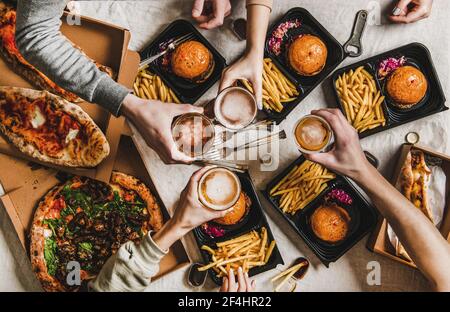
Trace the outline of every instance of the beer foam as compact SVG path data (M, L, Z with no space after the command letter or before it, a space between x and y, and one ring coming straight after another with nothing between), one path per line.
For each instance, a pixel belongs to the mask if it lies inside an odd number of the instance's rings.
M216 169L209 173L205 177L201 183L201 195L211 208L220 210L223 208L227 208L233 205L237 198L240 193L240 189L237 181L235 176L227 171L226 170Z
M247 125L252 122L255 116L256 112L256 106L255 101L250 94L247 93L247 91L239 89L231 89L222 95L222 96L219 100L220 102L219 107L217 112L219 121L225 126L234 129L234 128L238 129L243 127Z
M322 121L315 118L306 118L298 124L295 133L298 142L304 149L311 150L318 150L327 144L329 138L329 134L327 128L322 122Z
M312 122L304 125L302 131L302 140L308 145L317 146L323 144L323 143L326 139L327 135L327 131L326 130L320 122Z

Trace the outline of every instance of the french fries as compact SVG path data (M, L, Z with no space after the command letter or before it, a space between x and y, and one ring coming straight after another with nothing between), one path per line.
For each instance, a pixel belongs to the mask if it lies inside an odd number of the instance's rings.
M197 269L200 271L204 271L210 269L214 270L219 278L227 275L229 270L232 269L236 272L240 266L244 272L248 272L251 268L266 265L269 260L275 246L275 241L268 242L268 233L266 228L262 226L260 233L253 231L235 238L222 242L216 244L217 249L213 249L205 245L201 247L201 249L207 251L211 256L212 261L208 264Z
M350 124L360 133L380 126L384 126L386 122L382 107L381 106L385 98L377 88L375 81L372 75L364 69L364 66L360 66L354 71L352 70L339 76L335 84L336 89L343 107L344 107L346 117Z
M304 262L302 262L298 264L293 266L290 268L278 274L278 275L271 279L271 282L273 282L283 277L285 278L278 284L279 285L275 288L275 292L278 292L282 287L291 277L295 275L295 273L308 264Z
M296 166L276 185L270 190L270 196L276 197L279 196L279 203L280 207L284 213L294 214L305 207L319 194L327 187L327 182L335 178L335 174L329 171L324 167L319 164L306 160L300 165Z
M163 101L161 102L175 103L179 104L180 101L171 89L167 86L164 83L159 76L149 71L148 67L144 67L144 68L140 70L135 80L133 87L134 93L135 95L144 99L149 99Z
M287 79L275 65L270 58L265 58L263 64L264 67L263 72L263 104L266 109L281 112L284 104L293 101L300 94L294 84ZM241 80L241 82L249 91L253 93L253 88L247 80Z

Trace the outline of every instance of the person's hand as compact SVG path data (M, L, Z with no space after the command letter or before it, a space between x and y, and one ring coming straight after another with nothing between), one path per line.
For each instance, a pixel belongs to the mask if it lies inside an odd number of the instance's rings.
M159 101L151 100L144 100L130 94L125 99L122 105L121 113L131 121L138 129L148 145L155 150L163 161L168 164L173 163L192 163L192 158L179 151L172 137L172 123L175 117L183 114L192 112L203 113L203 108L187 104L181 104L163 103Z
M334 147L327 153L305 154L305 158L321 164L330 169L341 174L349 177L357 181L362 178L364 174L368 172L367 169L370 164L367 160L362 150L356 130L349 124L340 110L336 109L322 109L313 111L310 113L324 118L330 125L334 132L335 140Z
M207 29L212 29L223 25L224 20L231 12L231 5L229 0L195 0L192 11L192 16L198 23L200 28Z
M415 22L428 17L431 13L432 5L434 0L400 0L397 4L393 10L391 15L389 16L390 20L396 23L410 23Z
M198 183L204 173L214 167L210 166L207 166L194 173L190 179L186 187L181 194L179 203L171 220L182 230L187 232L199 226L204 223L224 216L230 210L220 211L213 210L203 206L199 200L198 191Z
M237 80L242 79L248 80L252 85L257 104L259 109L262 110L262 83L263 61L263 57L259 55L250 53L245 55L235 63L227 68L223 71L221 81L219 87L219 92L228 87L232 86Z
M254 280L250 280L248 273L243 273L242 269L240 266L237 273L237 284L236 282L234 272L231 268L228 272L228 276L223 278L223 282L220 291L223 292L253 292L256 287L256 283Z

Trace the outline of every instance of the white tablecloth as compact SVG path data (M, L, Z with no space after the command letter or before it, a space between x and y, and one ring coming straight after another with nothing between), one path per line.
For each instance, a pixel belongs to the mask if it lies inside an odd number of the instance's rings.
M281 253L287 265L300 255L309 258L313 267L299 285L298 291L415 291L428 289L427 282L419 272L368 251L365 246L366 237L338 261L325 268L306 245L287 224L261 196L262 202ZM447 95L450 88L449 74L450 22L446 13L450 11L450 1L437 0L434 5L432 15L429 19L410 25L390 25L381 17L381 25L372 25L367 27L364 39L364 53L360 59L415 41L424 43L430 50L442 84ZM80 3L81 13L131 29L132 36L131 48L137 50L142 48L173 20L180 18L189 19L192 0L168 0L164 1L93 1ZM380 169L386 177L390 178L399 147L404 141L404 137L411 129L421 134L421 143L449 155L450 112L444 112L367 138L362 141L362 146L381 160ZM370 9L379 5L384 12L390 0L373 1L359 0L345 1L339 0L276 0L270 20L275 20L291 7L304 6L342 43L348 39L356 11L362 9ZM0 256L2 260L0 270L0 291L41 290L31 271L27 256L21 247L5 210L0 207ZM175 207L180 192L195 168L181 165L165 166L152 150L140 143L145 156L145 162L155 181L165 205L171 210ZM281 125L288 133L297 119L312 109L334 105L334 99L327 83L315 89L289 116ZM226 26L220 29L202 32L224 56L230 64L243 50L246 44L237 40ZM263 189L268 181L300 155L291 139L282 144L279 168L276 172L260 172L251 169L251 175L258 189ZM193 291L186 283L186 270L181 270L156 281L149 287L148 291ZM381 265L381 286L369 286L366 281L368 261L378 261ZM256 276L259 291L272 291L270 280L277 272L270 271ZM236 0L231 18L246 16L242 0ZM199 254L191 236L185 241L192 257L197 260ZM212 98L217 90L215 85L199 102ZM353 63L358 59L346 59L343 65ZM204 290L214 290L210 281Z

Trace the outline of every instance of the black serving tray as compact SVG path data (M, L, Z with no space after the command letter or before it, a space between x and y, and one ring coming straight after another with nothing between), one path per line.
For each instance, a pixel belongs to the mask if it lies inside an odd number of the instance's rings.
M160 52L160 45L169 40L177 38L186 34L192 33L194 36L193 40L197 40L206 46L214 56L215 66L212 73L208 79L201 83L195 83L176 76L166 67L161 64L162 57L149 65L150 69L161 77L165 84L172 89L181 102L193 104L213 85L220 79L222 71L226 66L226 61L224 58L191 23L185 20L180 19L174 21L170 24L149 45L140 52L141 60Z
M216 243L228 240L240 236L253 230L260 231L263 226L267 229L268 237L269 242L275 239L274 238L264 213L259 199L256 190L248 173L237 173L241 183L242 189L250 198L252 202L252 204L248 213L240 223L227 229L223 226L226 230L225 235L219 238L212 238L206 235L200 227L193 230L194 236L199 247L206 245L214 249L216 248ZM265 272L274 268L279 264L284 264L284 262L279 251L277 243L267 264L263 266L253 268L249 270L249 276L253 276L263 272ZM210 268L209 273L212 280L218 285L222 285L222 280L216 277L216 273ZM204 262L208 264L211 260L210 255L207 251L200 250Z
M382 131L434 114L444 111L449 109L445 105L446 99L440 82L432 60L430 52L426 46L420 43L412 43L407 45L391 50L337 70L332 76L332 86L338 107L345 115L345 111L339 98L335 85L338 77L344 73L362 66L375 78L377 86L381 93L385 96L385 100L382 106L386 120L386 125L365 131L359 134L360 139ZM428 83L428 89L424 99L413 108L406 110L401 110L395 107L391 102L389 96L385 92L385 87L386 79L380 80L377 71L379 63L383 60L390 57L401 57L402 55L406 58L406 65L411 65L421 70L427 79Z
M273 62L280 70L297 88L300 94L295 100L284 104L284 108L280 113L264 109L269 119L273 120L279 123L287 117L289 113L321 83L329 74L333 72L336 68L348 55L344 51L343 46L304 8L297 7L291 9L270 27L267 35L265 49L265 57L270 58ZM326 44L328 51L328 56L326 64L324 68L318 75L309 77L299 75L292 69L288 63L285 51L287 43L294 37L301 34L312 34L317 36ZM295 19L299 20L301 24L298 28L289 30L283 41L281 52L278 56L271 52L268 43L273 32L281 23Z
M328 182L328 187L303 209L293 215L284 213L279 206L279 199L270 195L270 190L297 165L299 165L305 161L304 156L301 156L284 170L268 184L266 189L263 193L267 199L311 249L327 268L331 262L335 262L367 234L376 225L378 214L374 208L347 178L337 175L336 178ZM337 188L342 189L353 199L353 203L349 206L339 203L339 205L346 209L351 218L349 232L344 240L335 244L331 244L321 240L313 233L309 223L309 220L312 214L324 201L324 197L332 190Z

